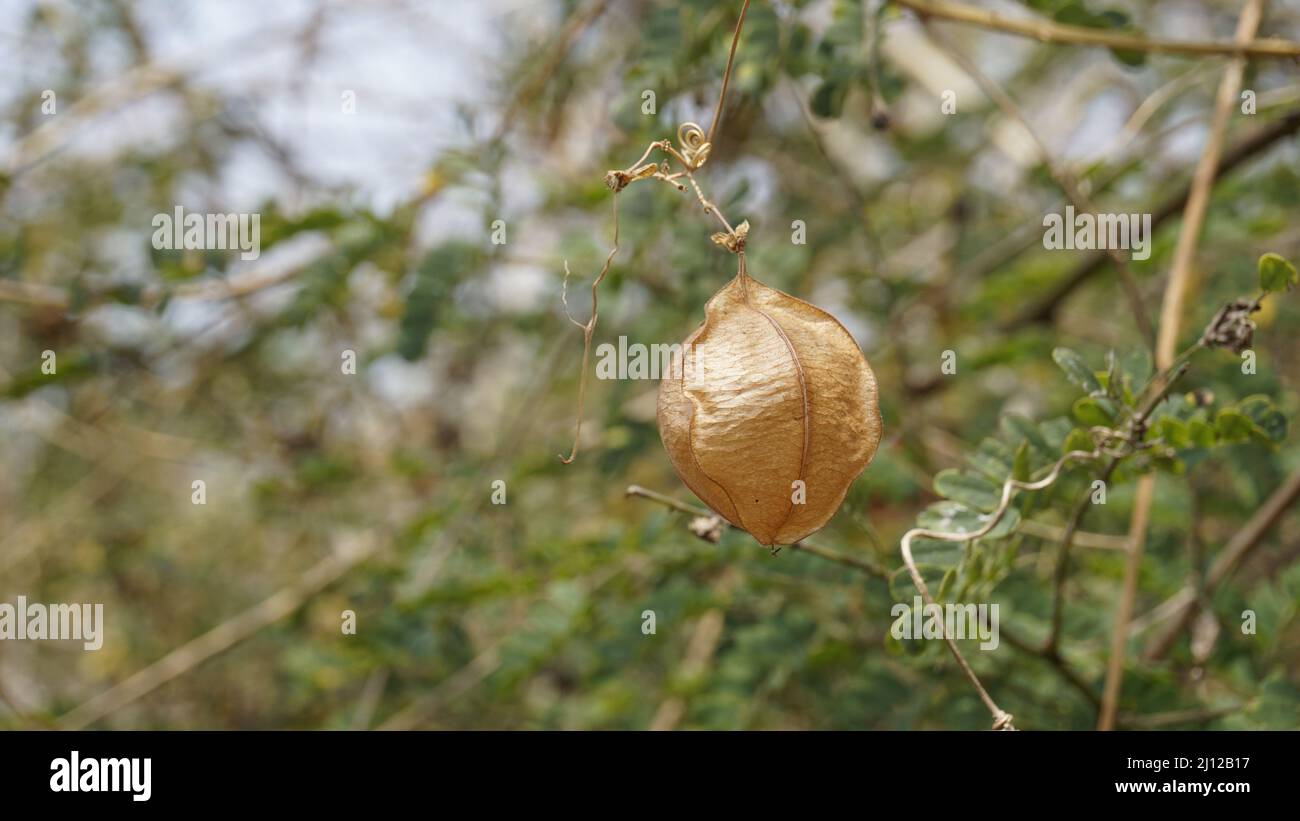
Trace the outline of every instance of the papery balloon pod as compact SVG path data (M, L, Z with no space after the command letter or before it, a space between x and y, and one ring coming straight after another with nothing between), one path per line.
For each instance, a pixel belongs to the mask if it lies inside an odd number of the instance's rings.
M692 491L721 516L765 545L793 544L824 526L839 508L852 482L871 463L882 434L875 377L854 339L833 316L808 303L762 284L749 275L741 252L739 273L705 304L706 321L683 343L680 362L662 382L658 399L658 420L662 440L677 474Z

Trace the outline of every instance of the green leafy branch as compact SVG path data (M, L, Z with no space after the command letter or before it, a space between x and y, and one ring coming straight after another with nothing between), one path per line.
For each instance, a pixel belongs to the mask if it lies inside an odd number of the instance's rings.
M973 471L944 470L935 476L934 489L946 498L920 514L917 527L904 534L899 547L909 576L927 604L936 604L914 555L913 542L937 556L956 554L957 562L945 572L938 592L942 599L963 569L977 572L984 568L973 546L982 540L1008 539L1016 533L1022 516L1011 504L1019 492L1045 490L1057 482L1071 462L1095 463L1109 456L1103 475L1108 478L1132 456L1142 460L1138 472L1161 469L1180 474L1185 468L1180 453L1252 440L1274 446L1285 438L1289 422L1266 395L1250 396L1209 416L1206 406L1213 400L1196 393L1193 400L1170 396L1171 389L1188 368L1192 355L1204 348L1226 348L1240 354L1251 346L1255 325L1250 318L1269 294L1291 289L1300 279L1294 266L1278 254L1261 256L1258 264L1261 293L1253 299L1237 299L1219 310L1196 342L1177 357L1171 366L1153 377L1147 352L1140 350L1121 359L1110 352L1105 370L1093 371L1077 352L1057 347L1052 356L1071 381L1087 393L1073 404L1073 416L1086 427L1071 427L1062 437L1059 425L1041 427L1022 417L1009 417L1009 426L1023 436L1009 463L1002 458L1009 450L989 439L970 460ZM1057 645L1069 546L1089 499L1085 495L1066 528L1058 561L1052 628L1040 654L1059 663ZM948 648L994 718L993 729L1013 729L1012 716L996 705L951 637L944 637ZM1052 452L1054 437L1065 452L1048 467L1035 469L1031 460ZM1000 491L994 481L1003 475Z

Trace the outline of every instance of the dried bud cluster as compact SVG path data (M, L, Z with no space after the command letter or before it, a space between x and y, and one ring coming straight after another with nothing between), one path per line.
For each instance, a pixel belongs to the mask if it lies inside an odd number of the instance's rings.
M661 436L675 470L687 486L717 513L764 545L792 544L824 526L840 506L850 486L875 455L882 433L875 377L853 338L834 317L810 304L769 287L748 276L742 252L739 274L708 301L705 321L681 346L699 352L661 383L658 412Z
M1203 332L1201 343L1210 348L1227 348L1238 354L1252 347L1255 324L1250 315L1260 309L1260 301L1242 298L1229 303L1219 310Z

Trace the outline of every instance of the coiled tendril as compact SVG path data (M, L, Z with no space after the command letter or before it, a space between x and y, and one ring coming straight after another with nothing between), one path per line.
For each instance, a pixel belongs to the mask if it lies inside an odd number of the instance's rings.
M696 170L706 162L711 151L712 145L708 140L702 127L693 122L687 122L680 125L677 131L677 138L681 155L685 165L692 171Z

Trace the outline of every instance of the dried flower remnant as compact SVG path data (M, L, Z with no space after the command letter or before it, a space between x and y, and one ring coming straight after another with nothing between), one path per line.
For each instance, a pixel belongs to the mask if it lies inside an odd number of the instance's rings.
M726 523L718 516L712 515L710 516L695 516L687 526L691 533L701 539L714 544L719 543Z
M1255 324L1250 315L1260 310L1261 304L1259 299L1239 298L1227 304L1217 312L1203 333L1201 340L1203 346L1211 348L1226 348L1238 354L1252 347Z

